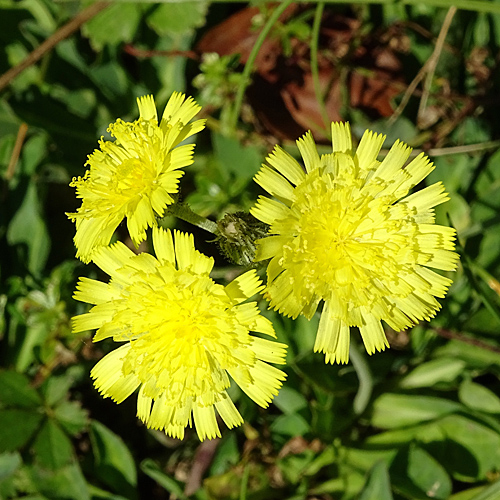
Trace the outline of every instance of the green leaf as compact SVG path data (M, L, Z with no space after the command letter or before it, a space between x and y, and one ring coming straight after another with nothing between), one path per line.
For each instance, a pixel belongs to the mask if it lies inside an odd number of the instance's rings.
M371 423L375 427L386 429L408 426L431 420L436 419L445 415L459 411L463 409L461 405L455 402L436 397L404 395L400 394L385 393L378 397L373 404L373 410Z
M472 345L456 340L451 340L443 346L434 351L435 356L453 357L461 359L467 362L468 367L483 369L493 365L500 366L500 357L497 352L491 351L478 346ZM495 344L491 347L497 347Z
M40 397L36 390L30 386L29 380L25 375L12 371L0 371L0 406L14 406L24 408L34 408L40 406L42 402Z
M154 480L166 490L182 500L187 500L187 497L184 493L184 485L173 478L164 473L154 461L150 459L146 459L141 462L140 467L143 472Z
M129 450L122 439L102 424L97 421L93 420L90 427L90 436L95 459L96 472L102 481L113 488L119 493L125 493L129 487L137 485L137 477L135 463Z
M73 384L73 379L69 376L64 375L60 376L52 376L47 379L42 386L41 388L44 398L46 406L52 407L59 402L64 399L65 399L72 384Z
M385 446L381 449L365 449L346 447L339 452L343 462L357 470L369 471L374 463L383 462L388 465L393 461L398 451L397 449L390 449Z
M73 456L73 450L72 443L57 423L51 419L47 419L37 436L33 445L33 449L38 458L39 464L53 470L60 468L69 462Z
M43 416L42 414L30 412L24 410L10 409L0 411L0 452L7 451L12 451L23 447L31 438L38 428Z
M425 387L430 387L440 382L451 382L457 378L462 373L466 363L462 360L450 358L440 358L429 361L418 366L414 369L400 381L399 386L406 389Z
M54 407L53 416L63 428L67 432L72 435L75 435L81 432L86 428L88 421L87 411L83 409L79 403L75 401L64 401L55 408Z
M447 500L452 490L452 484L448 475L442 466L431 455L421 448L413 444L408 447L405 447L396 457L390 469L392 482L397 489L414 500L426 500L429 498L434 498L440 500Z
M175 3L164 3L158 6L147 18L147 24L161 36L166 36L175 33L190 31L195 28L203 26L205 22L205 17L208 7L208 1L186 1Z
M438 424L448 441L449 445L433 448L432 452L434 456L454 472L454 476L460 480L485 480L492 471L500 470L500 434L485 425L463 415L448 415Z
M469 380L464 380L459 388L459 399L463 404L472 409L490 413L500 413L500 398L490 390L483 386Z
M365 485L358 498L358 500L393 500L389 475L387 465L383 462L377 462L370 471Z
M0 454L0 481L1 481L13 475L18 468L22 465L22 459L19 453L16 452L12 453L4 453Z
M127 74L121 65L116 62L109 62L111 63L101 65L92 70L91 78L105 96L111 100L117 97L115 95L123 96L127 91L129 87L129 82Z
M22 159L22 169L24 174L31 176L35 174L36 170L46 155L47 145L47 135L37 134L29 139L23 147L21 161Z
M130 498L119 495L111 493L88 483L88 488L91 495L92 500L130 500Z
M498 500L500 497L500 480L497 480L496 482L486 487L477 495L472 498L472 500Z
M272 431L276 433L281 434L292 436L301 436L308 433L310 430L310 425L301 415L297 414L281 415L272 423L270 427Z
M141 19L142 9L141 4L127 3L112 4L93 18L84 24L82 28L83 34L89 38L92 46L96 52L100 52L106 45L117 45L124 42L131 42L135 34Z
M4 137L8 135L15 136L22 122L15 114L9 106L5 100L0 100L0 137Z
M288 455L278 460L277 463L283 473L288 480L294 484L298 483L305 474L308 468L313 461L316 453L310 449L306 449L301 453Z
M227 433L222 439L217 447L216 453L210 467L210 475L212 476L221 474L227 471L230 466L238 463L240 459L240 453L236 437L236 433Z
M47 259L50 247L50 240L47 228L41 212L41 208L38 193L37 184L32 180L28 186L24 199L20 207L11 220L7 232L7 240L10 245L25 244L28 248L28 252L27 267L33 274L38 275L43 268Z
M212 136L214 151L217 157L225 170L235 175L237 179L240 179L246 183L259 171L262 160L262 156L261 152L257 147L247 146L243 146L236 138L214 133Z
M76 462L54 471L51 471L37 467L30 468L30 473L33 482L37 487L40 492L50 499L67 500L90 500L90 496L86 482L80 468Z
M288 414L292 414L297 412L307 407L308 403L305 397L296 390L290 387L285 386L280 389L278 395L274 398L273 402L283 413Z
M485 490L486 486L481 486L479 487L469 488L466 490L461 491L452 495L449 499L450 500L474 500L476 496L480 493ZM494 497L493 499L489 499L492 500L496 500Z

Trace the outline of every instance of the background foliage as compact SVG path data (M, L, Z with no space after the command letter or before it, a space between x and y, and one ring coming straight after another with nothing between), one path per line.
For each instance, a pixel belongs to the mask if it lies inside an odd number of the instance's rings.
M500 283L500 195L499 114L500 15L496 2L468 2L475 10L453 10L444 2L302 5L273 25L255 62L252 82L242 66L275 7L261 3L244 21L232 18L233 32L224 24L222 29L242 54L201 54L215 43L207 34L247 5L201 1L170 3L117 3L109 5L0 89L1 246L0 341L0 499L242 499L260 498L369 500L412 499L494 500L500 498ZM112 346L91 343L91 331L78 337L70 332L70 317L85 310L70 297L78 276L97 276L97 269L74 260L73 227L64 214L78 205L68 181L83 172L83 164L112 120L137 118L136 97L153 92L160 109L174 90L186 91L203 104L209 129L197 138L196 160L182 181L182 196L196 212L216 220L228 212L248 210L259 192L252 179L271 146L280 140L294 154L293 138L310 125L321 140L323 117L349 119L358 137L366 127L387 133L389 146L397 137L429 152L437 166L428 182L443 181L452 198L438 213L438 221L458 229L462 266L437 318L403 333L387 332L392 349L370 357L355 348L348 366L325 366L322 355L311 353L318 319L290 321L269 312L281 340L289 344L286 384L269 410L261 410L235 389L232 395L247 422L242 428L224 432L222 439L200 444L192 431L182 443L146 429L136 419L133 397L119 406L98 396L89 379L89 370ZM83 1L0 0L0 74L17 64L89 4ZM221 255L207 233L196 230L197 247L216 258L218 280L234 276L235 268ZM167 224L187 230L193 228L172 219ZM241 109L237 98L251 82Z

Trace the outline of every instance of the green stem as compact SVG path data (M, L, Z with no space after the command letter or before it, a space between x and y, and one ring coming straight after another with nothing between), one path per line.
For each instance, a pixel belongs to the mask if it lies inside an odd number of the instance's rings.
M217 234L218 230L217 224L214 222L193 212L189 206L185 204L179 203L175 203L169 207L167 215L172 215L181 219L187 222L203 229L213 234Z
M246 464L244 469L242 479L240 493L239 500L246 500L247 498L247 492L248 484L250 469L248 464Z
M359 388L353 402L353 410L356 415L360 415L364 411L368 404L373 390L373 378L369 367L365 357L355 343L351 342L350 347L350 358L359 380Z
M324 122L326 135L329 136L329 125L330 121L327 114L323 95L321 89L319 76L318 57L319 34L321 22L324 6L324 2L318 2L316 7L312 30L312 37L310 49L311 49L311 71L313 82L315 95L320 111L323 122Z
M250 82L250 76L257 56L259 51L269 32L280 16L289 5L293 3L292 0L286 0L279 5L273 12L260 33L245 65L242 75L242 79L236 94L234 106L228 120L228 129L233 132L236 130L238 118L240 114L241 108L243 103L244 93Z

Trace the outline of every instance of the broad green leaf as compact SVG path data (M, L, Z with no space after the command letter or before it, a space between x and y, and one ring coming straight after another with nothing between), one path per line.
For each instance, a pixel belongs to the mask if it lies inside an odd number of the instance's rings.
M451 414L443 417L433 422L406 428L386 432L369 437L365 442L371 447L393 447L400 446L413 441L418 443L432 454L435 459L456 479L469 482L483 480L494 470L500 469L500 434L484 424L460 414Z
M129 80L127 74L121 65L114 61L109 63L101 65L92 70L91 78L105 96L111 100L116 98L116 96L123 96L127 91L129 87Z
M460 411L463 407L459 403L436 397L407 395L399 394L385 393L378 397L373 404L373 410L371 422L374 427L385 429L395 428L414 425L423 422L435 419L454 412Z
M243 146L236 138L223 135L215 132L212 136L214 151L225 170L235 175L237 179L247 182L257 173L260 168L262 160L262 155L260 150L254 146Z
M47 378L41 388L42 393L44 397L45 402L47 406L51 407L58 403L66 397L71 386L73 382L72 378L66 375L58 376L52 376Z
M51 419L47 419L38 434L33 445L33 450L37 457L39 464L53 470L59 469L69 462L73 456L73 450L72 443L57 423Z
M477 495L472 498L472 500L498 500L500 497L500 480L497 480L496 482L486 487Z
M143 472L154 480L166 490L182 500L188 500L184 492L184 485L168 475L160 469L158 465L151 459L146 459L141 462L140 467Z
M24 145L22 151L22 170L25 175L30 176L34 175L38 167L47 153L47 135L37 134L29 139Z
M487 488L487 486L481 486L479 487L469 488L466 490L461 491L450 496L449 500L475 500L476 496ZM495 499L489 499L492 500L497 500Z
M28 249L27 267L35 275L39 274L43 268L47 259L50 247L50 240L47 228L41 210L37 185L34 181L30 181L24 199L20 207L11 220L7 232L7 240L10 245L25 244Z
M439 422L439 426L445 434L449 443L453 443L452 445L437 447L432 450L433 454L441 463L445 464L449 469L454 471L454 476L458 479L469 481L473 479L478 480L485 480L492 471L500 470L500 434L485 425L463 415L449 415Z
M469 380L464 380L459 388L459 399L463 404L472 409L482 411L489 413L500 413L500 398L490 390L482 385L476 383Z
M95 460L96 471L101 479L103 481L120 493L128 487L135 486L137 481L137 477L135 463L129 450L122 439L98 421L92 420L90 428L90 434Z
M467 362L468 367L484 369L485 368L492 365L500 366L500 357L497 352L491 351L474 345L466 344L457 340L451 340L433 352L436 357L455 357L463 360ZM491 347L497 347L495 344Z
M23 374L12 371L0 371L0 407L7 407L12 406L24 408L34 408L40 406L42 402L40 397L36 390L30 386L29 379Z
M87 411L81 407L79 403L75 401L63 401L53 409L53 416L63 428L67 432L72 435L78 434L86 428L88 421Z
M135 34L141 19L142 9L141 4L119 2L121 3L112 4L93 18L83 25L82 30L85 36L89 38L92 46L98 52L102 50L105 45L117 45L126 42L131 42Z
M175 3L164 3L159 5L147 18L147 22L152 29L160 36L165 36L174 33L189 31L194 28L202 26L205 22L205 17L208 7L208 1L200 0L202 1L186 1Z
M14 136L17 134L21 121L12 110L8 104L5 100L0 100L0 137L4 137L8 135Z
M86 481L78 464L76 462L53 471L50 471L44 468L35 467L30 468L30 474L34 484L35 484L40 492L50 499L73 500L91 500Z
M374 463L381 462L383 461L386 465L390 465L398 451L397 449L390 449L384 446L380 449L365 449L349 447L343 448L339 451L339 456L342 456L342 461L355 469L360 470L369 471Z
M414 369L400 381L399 386L406 389L425 387L430 387L440 382L451 382L457 378L462 373L466 363L462 360L450 358L440 358L429 361L418 366Z
M414 500L426 500L429 498L435 498L439 500L447 500L452 490L452 483L445 469L431 455L421 448L413 444L409 446L402 449L395 458L390 468L391 478L395 488Z
M0 410L0 452L9 451L13 451L22 447L29 441L38 428L43 416L42 414L23 410L11 409L6 410Z
M358 498L358 500L393 500L389 475L387 465L383 462L377 462L370 471L365 485Z
M273 402L283 413L288 414L292 414L297 412L307 407L308 403L305 397L296 390L290 387L285 386L280 389L278 395L274 398Z
M15 452L13 453L4 453L0 454L0 481L1 481L10 476L22 465L22 459L19 453Z
M310 431L310 424L301 415L297 414L287 414L278 416L276 419L271 425L271 430L276 433L281 434L292 436L302 436Z
M127 497L126 497L108 492L91 484L88 484L88 489L91 496L92 500L131 500Z

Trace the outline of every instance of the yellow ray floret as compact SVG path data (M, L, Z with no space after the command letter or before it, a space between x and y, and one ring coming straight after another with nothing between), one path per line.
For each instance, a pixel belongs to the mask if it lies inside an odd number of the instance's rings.
M408 193L433 170L434 166L422 153L406 165L412 149L398 140L381 162L377 158L386 136L366 131L357 149L353 148L350 128L347 123L332 123L332 153L319 156L311 134L307 133L296 142L303 159L304 167L277 146L255 179L274 199L261 196L251 211L256 218L269 225L269 235L257 241L256 261L269 260L265 295L272 307L283 314L294 318L301 314L311 319L320 301L325 301L314 350L325 353L326 362L348 362L350 327L357 327L369 354L385 349L388 345L381 320L396 330L405 329L419 321L431 319L440 307L436 297L443 298L452 281L428 268L451 271L456 268L458 256L455 252L455 230L435 224L434 207L448 200L448 195L440 182L413 193Z
M76 223L76 234L74 240L77 250L77 257L89 263L96 248L108 245L118 225L126 218L128 231L133 242L137 245L146 238L146 228L155 226L157 216L162 217L166 207L174 202L173 196L178 190L178 182L183 173L182 169L192 164L194 144L178 146L185 139L204 129L205 120L190 121L201 109L192 98L174 91L166 106L162 119L159 123L155 104L152 96L138 97L139 119L133 122L125 122L119 119L110 125L108 131L115 140L107 141L101 138L99 146L87 159L88 169L83 177L74 178L70 185L76 188L76 195L83 200L76 213L71 213L67 216Z
M147 254L135 254L120 242L96 250L93 255L94 262L111 277L109 284L81 277L74 298L95 305L88 313L73 318L73 331L96 329L95 342L109 337L124 344L100 360L91 372L95 385L102 395L120 403L138 389L137 416L150 428L161 429L171 436L182 438L186 427L194 424L200 440L221 436L216 417L217 413L229 428L240 425L243 420L226 392L230 384L230 377L259 405L266 407L281 387L286 374L267 363L284 364L286 346L275 341L257 337L250 332L256 332L275 337L271 322L262 316L256 304L247 300L264 288L254 269L243 274L225 287L216 283L209 277L214 261L195 249L192 235L176 232L174 236L168 231L154 227L152 236L157 258Z

